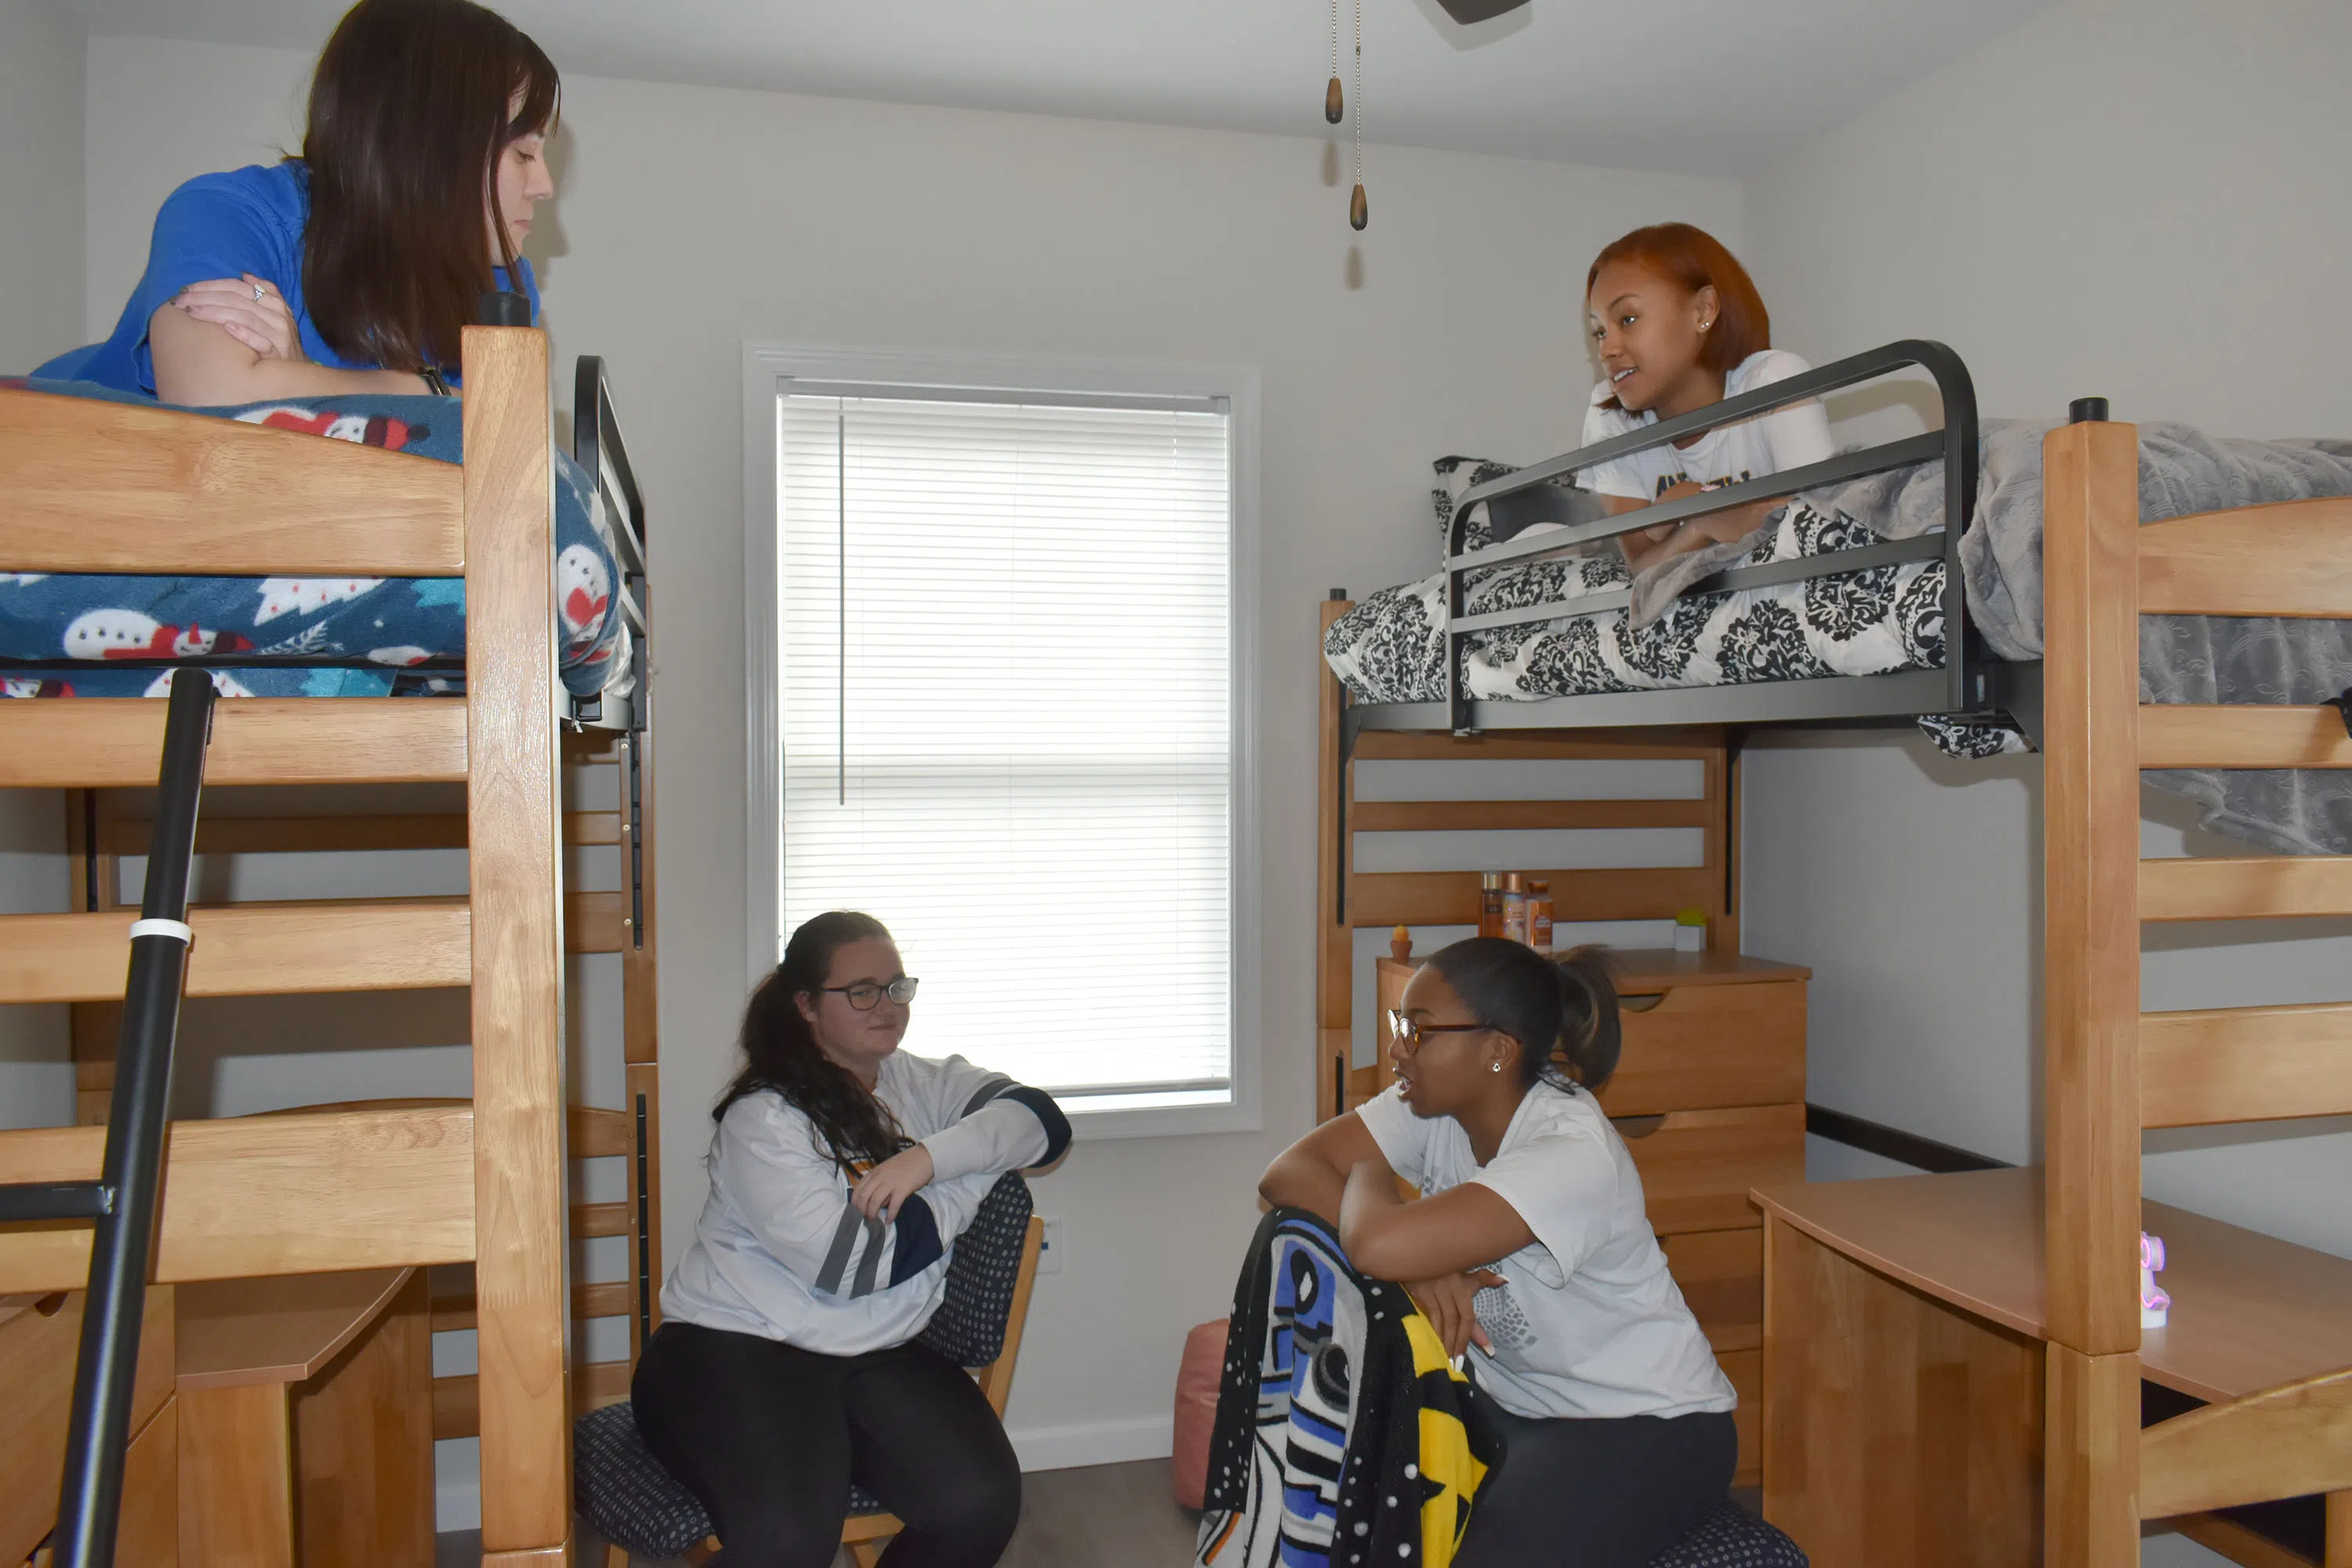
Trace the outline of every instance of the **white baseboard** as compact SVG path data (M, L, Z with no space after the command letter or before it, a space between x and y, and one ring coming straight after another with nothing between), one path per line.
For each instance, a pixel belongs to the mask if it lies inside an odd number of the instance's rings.
M1055 1469L1170 1457L1172 1451L1172 1413L1151 1417L1075 1423L1007 1430L1024 1471Z

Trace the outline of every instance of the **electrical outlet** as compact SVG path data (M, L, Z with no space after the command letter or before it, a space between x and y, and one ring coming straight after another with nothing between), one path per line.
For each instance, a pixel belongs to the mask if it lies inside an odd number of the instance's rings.
M1045 1218L1043 1222L1043 1232L1038 1270L1040 1274L1057 1273L1061 1270L1062 1248L1062 1224L1057 1218Z

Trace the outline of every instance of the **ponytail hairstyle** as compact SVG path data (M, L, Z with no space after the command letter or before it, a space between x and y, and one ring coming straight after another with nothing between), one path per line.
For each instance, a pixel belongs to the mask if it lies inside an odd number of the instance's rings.
M1583 946L1550 960L1520 942L1484 936L1455 942L1435 952L1427 963L1456 993L1480 1026L1515 1037L1522 1046L1517 1072L1522 1091L1541 1081L1598 1092L1612 1075L1620 1056L1622 1037L1616 987L1601 948Z
M722 1121L735 1101L761 1091L773 1091L809 1118L826 1152L845 1175L859 1162L879 1162L905 1148L910 1142L890 1110L847 1070L824 1054L797 1005L799 996L821 993L836 951L859 940L891 937L886 926L873 916L853 911L833 911L814 916L793 931L782 963L755 990L748 1002L739 1041L746 1062L713 1109L714 1121Z
M359 0L341 19L321 54L312 79L301 158L309 174L310 213L304 234L303 293L320 336L345 358L410 373L458 364L461 333L493 283L491 243L514 290L521 288L494 174L509 144L554 127L560 91L559 73L537 44L501 16L470 0Z

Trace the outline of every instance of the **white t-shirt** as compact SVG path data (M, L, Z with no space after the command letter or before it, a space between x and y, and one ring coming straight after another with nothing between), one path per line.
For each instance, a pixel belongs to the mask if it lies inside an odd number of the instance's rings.
M1534 1232L1534 1242L1492 1266L1507 1283L1478 1293L1474 1305L1494 1351L1472 1350L1479 1383L1506 1410L1531 1418L1668 1415L1735 1409L1737 1396L1677 1289L1646 1216L1639 1176L1622 1140L1590 1094L1540 1082L1523 1097L1492 1163L1477 1165L1466 1131L1452 1117L1420 1118L1404 1105L1395 1086L1357 1109L1391 1169L1428 1197L1473 1181L1500 1194Z
M1670 442L1601 464L1579 476L1580 486L1603 494L1650 501L1685 479L1713 488L1826 460L1834 453L1823 407L1816 398L1708 431L1692 447L1679 449ZM1768 348L1749 356L1726 375L1726 399L1803 373L1811 367L1797 354ZM1594 387L1583 428L1582 444L1587 447L1656 422L1655 413L1601 407L1614 394L1606 380Z
M770 1089L736 1100L715 1128L706 1163L710 1190L692 1238L665 1285L660 1300L665 1318L771 1339L827 1354L850 1355L903 1343L921 1331L940 1304L953 1246L999 1174L1041 1163L1057 1152L1039 1113L1006 1092L1034 1094L957 1056L933 1060L898 1050L880 1063L874 1093L931 1153L935 1175L887 1224L866 1220L849 1202L850 1186L805 1114Z

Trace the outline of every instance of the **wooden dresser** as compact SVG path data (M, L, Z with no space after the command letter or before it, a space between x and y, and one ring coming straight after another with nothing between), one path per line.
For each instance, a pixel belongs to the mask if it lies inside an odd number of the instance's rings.
M1803 1180L1807 969L1749 956L1622 949L1611 954L1619 969L1624 1040L1620 1067L1598 1099L1623 1137L1643 1179L1648 1212L1681 1289L1739 1395L1740 1458L1736 1485L1759 1482L1763 1272L1761 1215L1749 1200L1749 1188ZM1370 1078L1388 1083L1386 1011L1397 1005L1420 960L1384 958L1378 962L1380 1069Z

